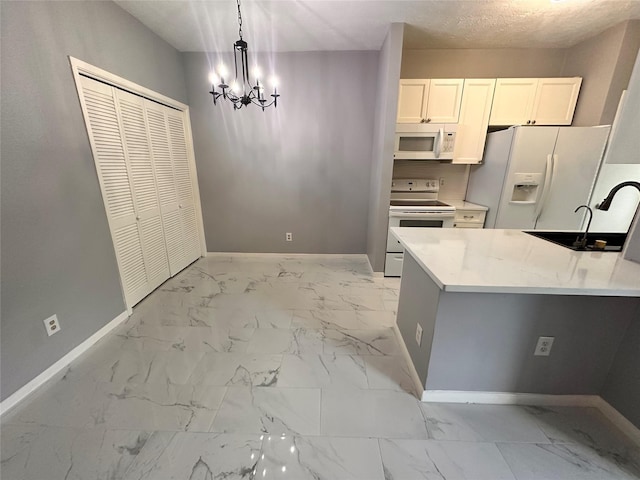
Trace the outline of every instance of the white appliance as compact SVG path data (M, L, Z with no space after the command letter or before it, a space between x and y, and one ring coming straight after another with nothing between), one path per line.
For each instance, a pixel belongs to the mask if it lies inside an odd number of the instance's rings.
M455 207L442 202L438 200L439 181L435 179L394 179L392 183L388 233L385 266L385 276L401 276L404 249L398 240L391 232L390 227L435 228L449 228L453 227L455 212Z
M484 228L555 230L581 230L586 213L584 208L574 214L574 209L580 205L589 203L609 133L610 126L582 127L535 127L517 126L489 134L482 165L472 167L465 200L489 206Z
M454 148L457 129L457 125L453 124L434 124L426 123L424 124L397 124L396 129L394 152L394 159L409 160L449 160L453 159Z

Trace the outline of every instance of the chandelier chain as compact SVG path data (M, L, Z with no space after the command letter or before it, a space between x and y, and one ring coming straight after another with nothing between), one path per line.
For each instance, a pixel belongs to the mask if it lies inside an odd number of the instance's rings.
M242 39L242 17L240 7L240 0L237 0L238 17L239 27L239 35L241 41Z

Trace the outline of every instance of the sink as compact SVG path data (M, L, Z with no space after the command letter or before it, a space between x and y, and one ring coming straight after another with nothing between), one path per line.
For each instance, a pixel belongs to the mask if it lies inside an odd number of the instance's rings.
M543 231L524 231L524 233L540 238L575 251L621 252L627 235L626 233L589 233L587 236L587 245L586 249L574 247L573 244L577 237L582 237L582 233L575 231L567 232L551 231L547 232ZM603 240L607 242L605 249L593 249L594 240Z

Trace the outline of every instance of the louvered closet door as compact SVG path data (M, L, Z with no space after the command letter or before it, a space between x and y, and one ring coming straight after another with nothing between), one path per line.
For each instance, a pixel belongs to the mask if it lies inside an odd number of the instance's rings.
M121 90L115 90L118 105L125 150L125 154L130 172L130 182L136 208L136 218L140 232L144 262L149 291L150 292L170 277L169 266L162 223L154 169L144 109L144 100L140 97Z
M194 176L189 164L185 126L185 113L171 109L167 109L167 115L171 155L174 173L183 237L183 261L185 266L191 263L200 257L200 247L197 220L195 199L192 180Z
M156 176L161 211L170 271L172 276L181 270L186 265L183 244L183 232L181 216L179 208L178 196L171 155L167 114L168 107L159 104L145 99L145 106L153 159Z
M85 118L89 135L93 148L95 161L122 281L126 301L131 307L150 292L148 284L141 238L136 217L135 203L130 184L130 175L125 156L113 87L85 77L80 77L87 118Z

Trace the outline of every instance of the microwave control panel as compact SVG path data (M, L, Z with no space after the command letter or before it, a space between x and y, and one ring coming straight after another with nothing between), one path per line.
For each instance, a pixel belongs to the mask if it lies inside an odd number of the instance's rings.
M453 131L448 133L444 133L443 140L442 152L453 152L454 148L455 136L456 135Z

